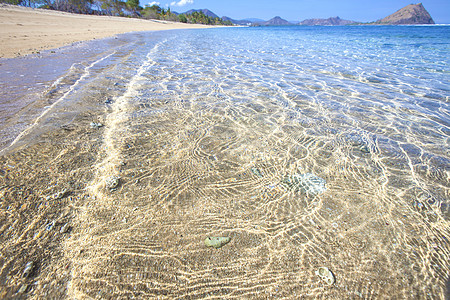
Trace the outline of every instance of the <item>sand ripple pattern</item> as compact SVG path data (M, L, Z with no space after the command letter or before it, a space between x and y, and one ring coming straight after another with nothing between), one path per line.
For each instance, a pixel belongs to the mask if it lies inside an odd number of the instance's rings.
M448 209L449 189L449 157L445 148L445 134L450 129L442 114L448 113L448 103L440 95L439 84L428 86L434 98L426 98L441 109L433 112L430 106L404 105L423 99L421 91L404 78L413 73L406 67L402 74L388 74L396 69L388 64L381 72L379 66L388 58L385 49L377 50L377 58L365 56L356 46L352 54L336 53L335 46L319 34L314 38L306 35L281 33L284 42L272 30L262 34L259 29L174 33L155 47L147 49L147 54L134 57L135 74L116 98L106 120L102 151L95 169L95 179L90 183L89 200L80 208L72 237L65 245L66 257L70 257L74 266L68 295L77 298L134 298L201 299L201 298L270 298L378 299L428 298L444 299L445 283L448 280L450 245ZM290 189L281 183L289 175L311 173L327 181L324 193L310 194ZM206 248L203 241L207 236L231 236L231 242L219 249ZM335 275L336 283L330 288L314 274L318 267L327 266ZM105 180L111 174L120 177L120 183L116 191L105 189ZM262 38L257 45L250 30L258 31ZM435 80L432 73L423 70L423 75ZM282 49L282 45L290 44L290 50Z

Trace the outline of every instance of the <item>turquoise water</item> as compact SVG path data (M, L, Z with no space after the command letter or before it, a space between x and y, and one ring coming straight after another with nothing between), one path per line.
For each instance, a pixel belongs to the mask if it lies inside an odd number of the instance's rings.
M75 121L78 113L93 107L102 110L101 149L95 164L87 167L85 172L95 172L95 179L85 188L88 199L74 223L73 235L65 245L65 252L74 265L68 295L97 297L264 298L322 297L326 299L444 299L449 278L450 197L450 26L386 26L292 27L227 28L141 33L122 36L108 47L86 56L53 86L58 91L51 95L51 104L29 119L29 129L8 139L13 145L30 143L42 132ZM232 240L220 249L206 248L203 242L207 236L228 236ZM329 268L336 281L330 286L315 273L321 266ZM119 187L111 191L104 184L114 176L120 179Z

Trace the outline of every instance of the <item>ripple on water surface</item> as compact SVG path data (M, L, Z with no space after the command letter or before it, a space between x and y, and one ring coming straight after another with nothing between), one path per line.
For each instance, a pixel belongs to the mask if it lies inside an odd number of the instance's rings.
M449 72L432 72L433 68L448 69L448 49L438 43L433 53L408 44L417 39L426 44L439 40L448 42L448 28L390 27L284 27L278 28L240 28L169 32L146 44L146 34L134 50L114 55L113 66L106 66L74 93L105 105L105 114L100 121L104 126L93 131L98 137L98 153L95 163L76 170L92 174L63 251L71 266L70 297L200 298L282 297L369 298L445 298L445 287L449 271L449 219L448 86ZM207 237L228 241L219 247L206 247Z

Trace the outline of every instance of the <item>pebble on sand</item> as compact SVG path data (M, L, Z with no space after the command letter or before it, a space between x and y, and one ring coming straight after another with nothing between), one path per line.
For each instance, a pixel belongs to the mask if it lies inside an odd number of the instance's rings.
M65 233L69 230L70 226L69 228L69 223L67 223L63 225L60 230L60 233L64 234Z
M307 173L303 174L299 174L289 175L282 179L281 184L285 186L289 190L295 191L296 192L301 191L308 194L316 195L326 191L326 184L325 180L311 173Z
M32 273L34 269L35 265L33 261L31 261L26 264L24 269L23 276L25 278L29 277Z
M116 190L119 185L120 181L120 177L113 175L114 176L109 176L106 180L106 186L109 190L113 191Z
M28 289L28 285L27 284L23 284L19 289L17 293L20 294L26 293L27 289Z
M61 199L65 197L69 194L69 191L66 189L65 189L61 191L57 193L56 193L52 196L54 197L52 198L56 200Z
M100 128L104 126L102 123L91 122L90 125L91 128L96 129Z
M335 277L333 273L326 267L319 267L315 272L324 282L330 286L334 284L335 282Z
M207 247L221 248L223 246L229 242L230 242L231 238L229 237L207 237L204 242Z

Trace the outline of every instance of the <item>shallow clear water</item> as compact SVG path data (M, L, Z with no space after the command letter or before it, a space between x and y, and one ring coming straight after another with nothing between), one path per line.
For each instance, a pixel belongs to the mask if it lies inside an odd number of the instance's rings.
M73 233L63 249L73 264L68 294L77 297L147 297L152 296L189 298L222 297L283 297L386 298L423 298L444 299L449 278L450 114L450 26L355 26L351 27L288 27L232 28L135 34L132 46L126 43L83 62L76 81L66 89L59 102L43 114L34 127L21 137L22 143L32 142L43 129L69 124L77 113L96 103L104 109L101 146L95 165L87 165L84 171L96 174L86 190L89 198L75 219ZM207 236L229 236L232 240L220 249L206 248L203 242ZM322 265L332 271L336 281L331 287L315 273ZM121 177L113 192L104 185L113 176Z

